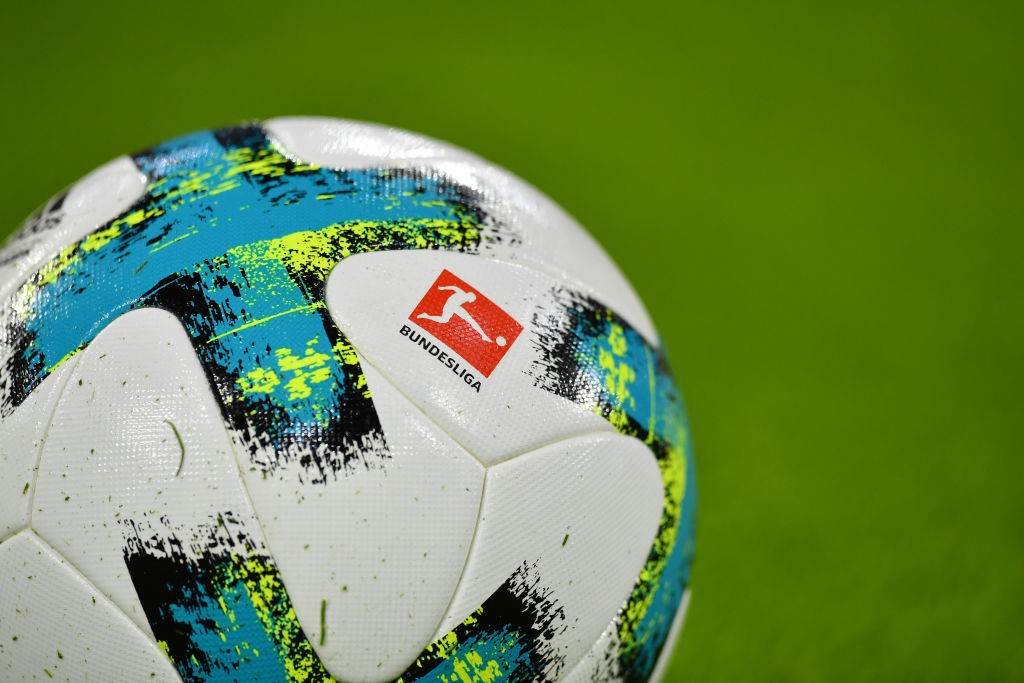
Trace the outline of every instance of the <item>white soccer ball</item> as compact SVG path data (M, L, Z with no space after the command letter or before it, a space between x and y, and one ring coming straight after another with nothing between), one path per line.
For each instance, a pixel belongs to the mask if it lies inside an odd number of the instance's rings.
M347 681L351 683L658 680L672 650L687 604L695 503L692 457L682 404L645 309L616 267L572 218L534 188L471 154L431 139L375 125L323 119L289 118L187 136L103 166L48 203L0 253L0 679L91 681Z

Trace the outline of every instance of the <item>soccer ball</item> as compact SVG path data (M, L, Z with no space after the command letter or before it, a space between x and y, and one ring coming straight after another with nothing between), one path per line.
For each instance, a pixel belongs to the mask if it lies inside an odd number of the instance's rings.
M434 140L375 125L323 119L289 118L190 135L105 165L51 201L0 252L0 680L441 682L659 680L687 606L695 511L693 463L683 405L644 307L612 262L571 218L535 189L475 156Z

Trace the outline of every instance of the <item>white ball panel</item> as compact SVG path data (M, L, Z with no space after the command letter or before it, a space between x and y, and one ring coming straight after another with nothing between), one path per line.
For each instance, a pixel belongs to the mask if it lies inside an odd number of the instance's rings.
M447 618L437 635L441 636L473 610L524 563L532 565L542 587L549 590L573 627L555 635L552 644L570 667L589 650L627 598L646 559L661 517L663 487L658 464L641 442L624 436L601 434L563 441L494 466L488 470L479 525L464 576Z
M616 659L616 653L619 647L618 622L612 621L579 663L562 679L561 683L591 683L595 681L622 681L626 680ZM688 610L691 592L688 588L684 593L679 609L675 616L663 649L656 665L649 679L649 683L658 683L664 676L669 665Z
M32 521L35 530L73 563L147 633L151 630L123 560L124 538L120 520L138 520L145 514L169 517L179 523L203 523L227 509L243 512L249 508L221 414L204 373L181 324L165 310L145 309L123 315L101 332L83 352L56 410L52 426L41 457ZM184 445L184 459L175 434L175 428Z
M591 683L595 681L601 681L609 683L624 681L614 656L619 647L618 626L617 621L612 621L585 655L570 671L560 683Z
M514 246L499 245L492 249L492 256L546 272L567 283L595 291L595 297L627 320L648 339L656 339L654 326L642 303L617 267L593 238L564 210L536 188L505 170L465 150L428 137L389 127L359 122L313 117L290 117L269 120L264 125L286 152L304 161L332 168L401 167L432 168L484 196L486 209L495 219L521 237L521 243Z
M403 672L429 642L457 587L475 531L485 468L415 408L375 370L360 358L387 441L390 457L377 469L360 469L327 484L303 485L290 478L266 477L240 463L271 552L278 565L297 614L324 665L339 679L361 683L393 680ZM325 631L322 635L319 622L322 600L325 604Z
M374 168L384 166L408 166L411 162L447 158L473 159L478 163L486 163L473 155L448 143L421 135L379 124L322 117L279 117L264 122L263 127L283 150L301 160L331 168L343 169Z
M537 189L498 167L469 160L441 159L430 166L462 184L478 189L488 200L485 205L509 231L520 236L521 244L497 244L488 251L490 256L548 274L578 290L591 291L595 298L613 310L634 327L648 340L658 339L656 329L643 304L621 271L592 236L561 207Z
M111 602L71 565L31 531L24 531L0 544L0 656L0 679L7 681L49 680L74 682L89 681L156 681L164 683L180 683L180 677L155 643L141 631Z
M545 276L522 268L469 255L433 251L415 252L408 251L359 255L345 260L335 269L327 284L327 301L333 317L361 354L444 430L487 465L554 441L597 431L615 432L612 426L594 412L537 387L527 373L535 356L530 337L536 308L549 300L548 292L559 283ZM399 332L404 325L435 339L407 319L443 269L449 270L485 295L525 328L488 379L470 368L481 384L479 393L434 356ZM450 347L438 341L438 345L450 352Z
M0 252L0 262L17 259L0 268L0 296L7 294L46 261L59 253L62 248L84 237L95 228L114 219L138 201L145 193L147 180L128 156L122 156L94 170L46 205L40 214L29 219L24 227L12 237Z
M40 450L49 428L55 405L75 365L73 359L47 377L12 414L0 420L0 541L29 525L30 510Z

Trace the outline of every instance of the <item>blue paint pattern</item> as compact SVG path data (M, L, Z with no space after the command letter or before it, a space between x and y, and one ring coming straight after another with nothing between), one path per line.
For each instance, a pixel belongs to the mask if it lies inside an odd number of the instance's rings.
M65 249L15 294L1 341L12 347L0 393L7 408L19 404L47 375L87 345L111 321L128 310L152 306L168 309L181 320L219 397L228 423L247 441L254 463L271 472L296 459L303 463L300 479L325 482L357 462L370 467L369 452L386 457L384 439L358 364L325 307L323 287L332 266L352 253L396 249L448 249L472 253L498 234L493 226L485 227L473 193L436 175L385 169L338 171L293 162L277 150L258 127L242 127L185 136L134 158L149 180L148 195L118 218Z

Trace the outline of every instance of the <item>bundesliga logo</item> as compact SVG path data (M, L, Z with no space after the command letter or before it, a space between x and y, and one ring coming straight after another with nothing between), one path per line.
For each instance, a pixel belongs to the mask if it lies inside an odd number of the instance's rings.
M443 270L410 315L409 320L432 335L485 377L489 377L524 328L519 323L483 294L447 270ZM480 381L453 356L442 350L425 336L414 331L407 325L403 325L400 333L419 345L476 390L480 390Z

